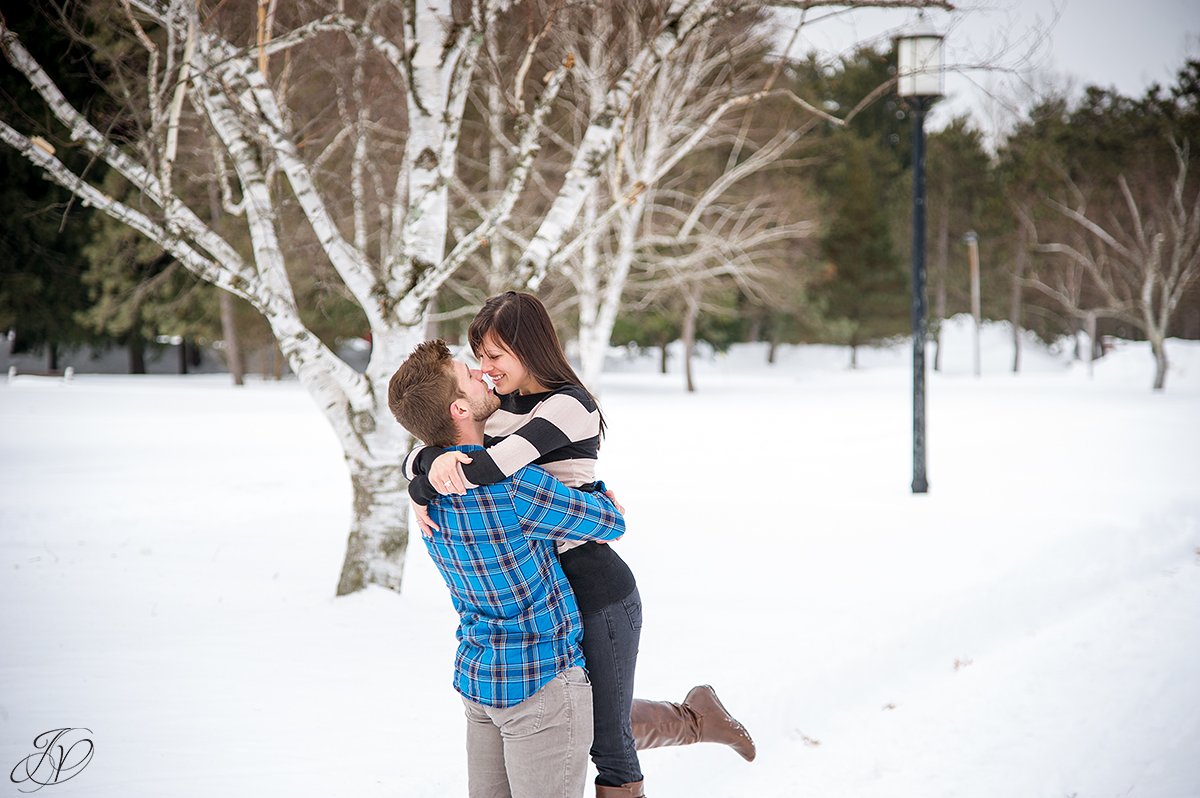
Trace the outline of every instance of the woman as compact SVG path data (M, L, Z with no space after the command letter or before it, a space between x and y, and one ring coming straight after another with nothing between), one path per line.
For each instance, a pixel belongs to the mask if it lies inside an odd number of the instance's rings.
M605 422L597 403L567 362L546 309L535 296L512 291L488 300L470 325L467 339L502 403L486 423L486 450L470 454L419 447L405 459L411 494L423 532L431 527L424 505L439 493L464 492L466 480L474 484L498 483L531 462L540 465L565 484L581 490L594 490L596 457ZM594 739L591 754L597 769L597 797L642 796L643 779L637 749L708 741L728 744L749 761L754 758L754 745L745 729L725 711L709 686L694 688L682 704L633 700L632 692L642 617L641 601L632 572L611 546L592 542L559 544L559 561L576 597L583 624L582 646L593 691Z

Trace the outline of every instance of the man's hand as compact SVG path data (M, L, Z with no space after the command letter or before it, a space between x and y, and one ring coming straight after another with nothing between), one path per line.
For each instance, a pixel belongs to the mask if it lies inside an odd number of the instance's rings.
M428 477L435 490L442 495L448 495L455 494L462 495L466 493L465 480L461 465L472 462L472 458L465 453L451 450L445 452L437 457L431 465Z
M616 499L614 493L610 488L603 493L612 502L619 513L624 516L625 512L624 508ZM606 544L614 541L604 540L598 540L594 542L601 544ZM618 540L621 538L617 538L614 540Z
M424 537L431 538L434 531L438 531L440 528L432 522L429 515L427 506L418 504L414 502L411 505L413 513Z

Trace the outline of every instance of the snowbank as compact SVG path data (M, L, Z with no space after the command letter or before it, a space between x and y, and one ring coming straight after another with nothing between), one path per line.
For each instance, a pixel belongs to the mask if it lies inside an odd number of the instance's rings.
M976 381L950 339L945 373L930 377L928 496L910 495L908 369L904 345L864 352L860 371L846 371L844 349L789 347L775 368L752 364L761 347L740 347L705 364L698 394L684 394L678 375L614 373L602 395L610 426L599 468L628 509L629 533L617 544L637 575L646 608L637 694L679 700L693 683L712 683L759 742L755 764L712 746L645 752L648 793L675 796L1062 798L1069 795L1192 798L1200 792L1200 460L1200 346L1171 341L1174 370L1162 394L1140 378L1150 356L1131 343L1098 363L1094 379L1049 351L1033 356L1058 365L1015 377L1003 369L1000 331L986 331L985 375ZM223 377L137 378L82 375L70 383L26 377L0 387L0 573L0 762L10 769L33 751L33 737L52 728L87 727L96 749L92 762L53 794L91 798L251 796L465 796L462 709L450 685L455 619L442 583L419 544L410 549L403 596L375 588L334 600L350 506L348 481L334 437L299 385L255 382L237 391Z

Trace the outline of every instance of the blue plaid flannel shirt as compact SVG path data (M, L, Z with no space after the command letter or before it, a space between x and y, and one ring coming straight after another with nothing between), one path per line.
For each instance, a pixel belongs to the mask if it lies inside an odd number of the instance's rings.
M557 674L570 667L584 664L581 646L582 628L577 604L556 556L555 540L614 540L624 533L624 519L604 493L602 483L594 494L568 488L538 466L525 466L504 482L472 488L464 495L440 496L429 504L430 519L441 528L424 542L447 586L460 617L453 686L470 701L493 707L511 707L529 698ZM468 452L483 449L479 446L454 446L454 450Z

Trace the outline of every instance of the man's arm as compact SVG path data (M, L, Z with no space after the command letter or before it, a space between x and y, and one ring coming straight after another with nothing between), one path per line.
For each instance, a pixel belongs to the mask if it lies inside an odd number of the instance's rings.
M529 466L519 470L512 478L514 507L522 523L523 531L530 537L558 540L614 540L622 536L625 530L624 520L611 501L603 493L603 488L595 492L586 492L569 488L537 466Z

